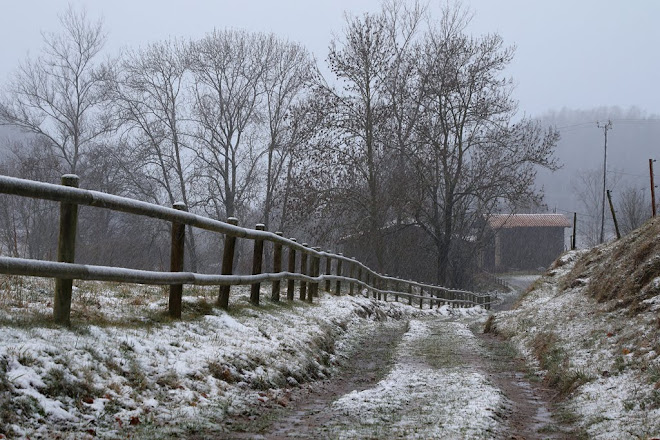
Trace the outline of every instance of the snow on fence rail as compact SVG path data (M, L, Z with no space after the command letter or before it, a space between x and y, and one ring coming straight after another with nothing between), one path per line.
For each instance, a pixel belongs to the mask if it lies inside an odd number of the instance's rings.
M388 295L394 296L395 301L405 297L412 306L415 299L421 309L426 301L429 307L443 303L459 306L490 305L490 295L484 295L385 276L377 273L355 259L309 247L306 243L300 244L293 238L284 238L280 232L272 233L264 230L263 224L253 229L239 227L237 219L231 218L224 222L189 213L184 203L176 203L170 208L119 196L78 188L79 177L70 174L62 176L62 184L58 185L4 176L0 176L0 193L60 202L60 224L57 262L0 256L0 273L7 274L56 278L53 307L54 322L69 325L73 279L160 285L170 285L169 314L176 319L181 317L182 288L184 284L220 286L217 305L227 310L231 285L251 285L250 302L259 304L261 282L272 282L272 300L280 301L281 281L287 281L286 292L288 301L295 297L295 281L299 281L299 299L311 302L318 293L319 283L325 283L325 290L332 293L331 282L335 283L334 295L341 295L341 282L349 283L349 295L355 295L357 285L375 298L387 301ZM115 267L74 264L78 205L97 207L165 220L172 223L172 242L170 272L139 270ZM225 235L221 274L213 275L183 272L185 224ZM233 275L234 248L236 238L254 239L252 275ZM262 273L264 240L273 243L273 273ZM287 270L283 271L283 246L288 248ZM326 259L325 274L320 273L320 258Z

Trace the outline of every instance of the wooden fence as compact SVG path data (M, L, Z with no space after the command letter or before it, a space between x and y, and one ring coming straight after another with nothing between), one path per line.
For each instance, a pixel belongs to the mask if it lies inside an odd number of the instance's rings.
M7 274L56 278L53 306L54 321L68 326L70 321L72 281L76 279L171 286L167 312L174 318L181 318L182 289L185 284L219 286L217 305L226 310L229 306L230 287L234 285L251 285L250 302L259 305L261 283L270 281L272 288L271 300L279 301L282 288L282 281L286 281L287 300L294 300L296 280L300 300L311 302L318 294L319 284L325 283L325 290L336 295L342 293L342 283L346 283L349 294L363 293L376 299L387 301L388 296L396 301L407 299L408 304L418 303L419 307L447 304L457 307L480 305L490 309L490 294L484 295L380 275L355 259L314 248L293 238L284 238L280 232L273 233L264 230L263 224L253 229L239 227L237 219L231 218L224 222L189 213L183 203L176 203L170 208L95 191L78 188L79 178L74 175L63 175L61 185L50 184L0 175L0 193L60 202L60 219L57 262L0 256L0 273ZM140 270L116 267L75 264L75 244L79 204L160 219L171 223L171 257L169 272ZM186 225L225 235L221 274L214 275L183 272L185 232ZM233 275L234 248L237 238L253 240L252 275ZM273 273L262 273L265 242L272 243ZM283 248L288 248L287 270L283 271ZM321 259L325 259L325 273L321 275Z

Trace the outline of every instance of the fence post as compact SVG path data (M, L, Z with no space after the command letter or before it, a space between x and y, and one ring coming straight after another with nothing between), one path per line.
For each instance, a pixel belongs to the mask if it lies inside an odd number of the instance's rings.
M300 272L303 276L308 274L308 262L307 264L308 257L306 252L302 251L301 256L301 265ZM307 292L307 282L303 280L300 282L299 291L300 300L305 300ZM308 243L303 243L303 247L308 247Z
M336 275L338 276L342 276L342 265L343 261L340 259L338 259L336 265ZM335 295L339 296L340 294L341 296L341 281L337 279L336 284L336 288ZM343 256L343 254L339 252L338 256Z
M273 246L273 272L278 273L282 271L282 244L276 241ZM272 291L271 300L278 302L280 299L280 292L281 282L279 279L272 282ZM279 236L283 236L283 232L275 232L275 234Z
M349 277L351 278L355 278L355 265L356 264L350 263L349 268ZM349 286L349 294L350 296L354 296L355 290L355 283L350 281Z
M409 305L412 306L413 302L412 293L413 295L413 286L410 282L409 285L409 295L410 293L409 300Z
M381 293L382 287L382 281L383 281L380 275L379 273L379 275L374 277L374 286L378 289L377 296L377 297L379 301L382 300L382 291Z
M257 237L254 241L253 261L252 272L253 276L262 273L263 249L263 239ZM260 283L255 283L251 285L250 302L255 305L259 305L260 299ZM265 230L265 224L257 224L255 227L256 230L261 231Z
M419 298L420 311L423 307L423 304L424 290L421 286L420 288L420 300Z
M296 261L296 251L294 247L289 247L288 262L288 271L291 273L295 273ZM295 280L290 278L287 282L287 300L291 302L294 298L294 294ZM294 238L289 239L294 242L297 240Z
M233 266L235 249L236 237L231 235L225 234L221 271L221 275L233 275ZM219 287L219 293L217 303L218 306L227 311L229 307L229 300L231 285L224 285ZM238 219L234 217L229 217L226 222L234 226L238 226Z
M171 245L170 272L180 272L183 270L184 262L185 231L185 225L177 222L172 222ZM181 318L182 295L183 285L181 284L170 285L169 300L169 316L177 319ZM173 205L174 210L187 211L187 207L184 203L178 202Z
M60 217L57 258L59 262L73 263L75 258L75 244L77 229L77 218L78 208L77 204L65 202L60 202ZM54 320L57 324L70 325L70 315L73 279L64 279L56 278L53 307L53 314ZM61 185L77 188L79 185L79 176L71 174L66 174L61 177Z
M361 266L357 266L357 279L362 282L363 281L362 276L362 268ZM357 285L358 293L361 293L363 288L361 284L359 284ZM368 295L368 289L367 291L367 297Z
M387 279L383 278L382 280L381 278L381 290L384 290L383 297L384 301L387 302L387 292L389 289L389 283ZM388 273L383 276L388 277L389 277Z
M320 256L313 254L311 257L310 268L311 276L316 277L320 276ZM313 297L319 297L319 282L314 282L310 284L307 301L311 303L313 301ZM313 250L320 252L322 248L318 247L314 247Z
M326 255L326 263L325 272L326 276L331 274L331 270L332 260L330 256L331 255ZM329 293L331 293L331 283L330 279L326 279L325 284L325 290ZM329 254L331 253L331 251L329 250L325 251Z

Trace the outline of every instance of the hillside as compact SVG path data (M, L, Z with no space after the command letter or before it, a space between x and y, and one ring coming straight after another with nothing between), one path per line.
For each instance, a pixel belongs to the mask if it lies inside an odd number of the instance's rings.
M660 220L655 219L622 239L587 251L572 251L561 256L549 271L532 286L512 310L498 313L487 324L487 329L510 339L535 367L538 378L555 389L564 403L564 415L581 428L584 438L621 439L639 438L646 439L660 436Z

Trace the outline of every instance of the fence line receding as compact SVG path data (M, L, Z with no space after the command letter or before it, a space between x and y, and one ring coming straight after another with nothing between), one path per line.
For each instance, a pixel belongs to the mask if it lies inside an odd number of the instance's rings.
M181 318L182 285L204 285L219 286L217 306L228 309L231 285L251 285L250 302L260 304L260 283L270 282L272 289L271 300L279 302L281 289L285 286L287 300L294 300L296 280L300 299L310 302L318 295L320 284L329 293L340 296L343 286L352 295L358 292L379 300L407 298L409 305L417 303L422 309L425 303L430 307L448 304L457 307L481 305L489 310L491 301L490 294L481 294L411 281L379 274L355 259L299 243L293 238L285 238L281 232L271 233L258 224L255 229L240 227L236 218L230 218L225 222L189 213L184 203L177 203L171 208L100 192L78 188L78 176L63 175L61 185L52 184L4 176L0 176L0 193L24 197L60 202L60 220L57 257L58 262L0 256L0 273L5 274L56 278L53 316L56 323L68 325L70 320L72 281L76 279L171 286L167 312L174 318ZM75 264L75 241L79 204L159 219L171 222L171 254L169 272L130 269L118 267ZM221 274L211 275L183 271L183 265L186 225L225 235ZM237 275L233 273L234 249L238 238L253 240L252 275ZM262 273L265 242L272 243L272 273ZM287 270L283 271L283 261L287 262ZM287 259L282 255L287 248Z

